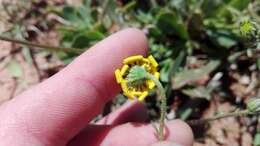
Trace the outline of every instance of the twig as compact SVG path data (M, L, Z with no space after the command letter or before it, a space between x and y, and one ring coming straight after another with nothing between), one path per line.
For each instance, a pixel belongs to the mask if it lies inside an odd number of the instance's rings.
M211 122L219 119L231 117L238 117L242 116L255 115L259 114L259 112L251 112L247 110L243 110L241 111L237 111L229 113L217 115L206 119L192 120L187 121L188 124L191 125L199 125Z
M85 51L77 48L71 48L61 47L53 46L45 45L41 44L33 43L26 41L15 39L7 37L0 35L0 40L6 41L14 43L22 44L28 46L34 47L43 48L56 51L60 51L70 53L74 53L79 55L80 54L84 52Z

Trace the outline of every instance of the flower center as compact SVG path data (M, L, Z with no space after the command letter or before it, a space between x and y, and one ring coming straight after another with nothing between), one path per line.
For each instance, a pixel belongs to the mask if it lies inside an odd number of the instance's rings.
M146 81L147 79L146 74L147 76L147 72L145 68L137 65L136 65L132 67L129 72L126 78L127 78L127 80L129 87L138 87L146 85Z

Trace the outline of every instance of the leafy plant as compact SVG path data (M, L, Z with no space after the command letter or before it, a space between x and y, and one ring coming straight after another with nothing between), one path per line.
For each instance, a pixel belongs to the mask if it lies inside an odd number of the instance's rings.
M107 36L111 33L125 27L137 27L143 30L147 35L149 39L150 52L159 62L161 76L160 78L167 87L167 93L178 90L185 95L192 98L203 97L210 100L213 92L218 86L211 86L210 82L201 85L193 84L203 76L208 76L212 78L216 72L229 71L234 64L238 65L240 58L248 52L248 40L241 35L241 22L246 18L255 19L258 12L255 7L260 2L251 2L248 0L243 1L235 0L183 0L147 1L144 3L134 0L122 1L107 0L103 1L94 1L85 0L79 7L71 6L66 6L56 13L65 19L66 23L62 24L59 29L63 37L61 41L64 46L80 48L85 49ZM61 56L63 60L68 62L74 58L74 54L63 53ZM259 66L259 59L255 59L255 64ZM172 99L171 94L167 94L167 98ZM189 68L194 65L201 67ZM253 36L257 37L260 35L255 33ZM223 84L220 78L219 84ZM251 59L248 55L246 59ZM231 94L225 91L225 94ZM255 40L254 44L258 44Z
M166 90L167 102L170 107L176 111L178 117L186 120L199 116L195 111L201 108L199 104L194 104L193 107L187 106L186 102L190 102L195 99L202 99L210 103L213 95L220 101L229 102L236 107L244 107L251 96L260 96L259 83L253 82L253 79L259 82L260 58L259 54L260 42L260 1L254 0L173 0L146 0L142 1L134 0L83 0L81 5L77 6L72 6L65 4L60 7L48 7L48 11L57 15L62 19L57 26L57 30L61 34L60 46L71 49L67 51L63 48L57 53L61 60L66 64L70 63L80 53L86 50L91 46L111 34L125 27L136 27L144 31L148 38L150 47L149 54L153 55L159 64L160 72L160 80L163 84ZM245 86L246 90L243 94L238 96L233 90L233 86L243 88ZM15 72L15 76L20 75L17 64L13 63L8 67ZM255 133L254 145L259 145L259 133ZM153 107L158 107L147 97L147 103ZM241 76L245 76L249 78L249 83L244 83ZM241 114L249 115L253 115L247 111ZM239 115L236 111L229 115ZM223 115L217 115L217 119L223 117ZM150 120L155 120L159 116L155 116ZM26 42L22 44L32 45ZM159 112L155 108L154 112ZM71 50L77 50L77 53Z

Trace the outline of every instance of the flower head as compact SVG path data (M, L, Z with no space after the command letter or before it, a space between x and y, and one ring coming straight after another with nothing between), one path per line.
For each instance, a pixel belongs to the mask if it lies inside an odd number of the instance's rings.
M255 112L260 112L260 98L252 98L252 100L251 98L247 104L247 108L250 112L254 113Z
M139 101L141 101L148 95L149 91L155 87L155 83L151 80L147 79L146 75L148 73L152 75L156 78L158 79L159 77L159 73L157 70L158 64L154 58L151 54L148 58L144 58L143 56L139 55L135 56L132 56L125 59L124 59L122 68L115 71L115 75L117 83L121 84L122 90L123 90L123 94L131 99L138 98Z
M255 30L256 32L256 30L254 22L252 22L248 20L244 20L243 22L242 20L240 27L240 31L242 35L243 36L247 36L254 32Z

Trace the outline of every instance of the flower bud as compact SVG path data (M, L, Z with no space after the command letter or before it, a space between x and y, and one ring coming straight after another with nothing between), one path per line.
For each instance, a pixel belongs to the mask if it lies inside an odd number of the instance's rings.
M252 100L251 98L247 104L247 109L248 111L253 113L260 112L260 98L252 98Z
M240 25L240 29L239 27L242 36L247 37L249 37L251 35L255 35L256 31L257 31L256 27L256 23L252 21L247 20L243 20Z

